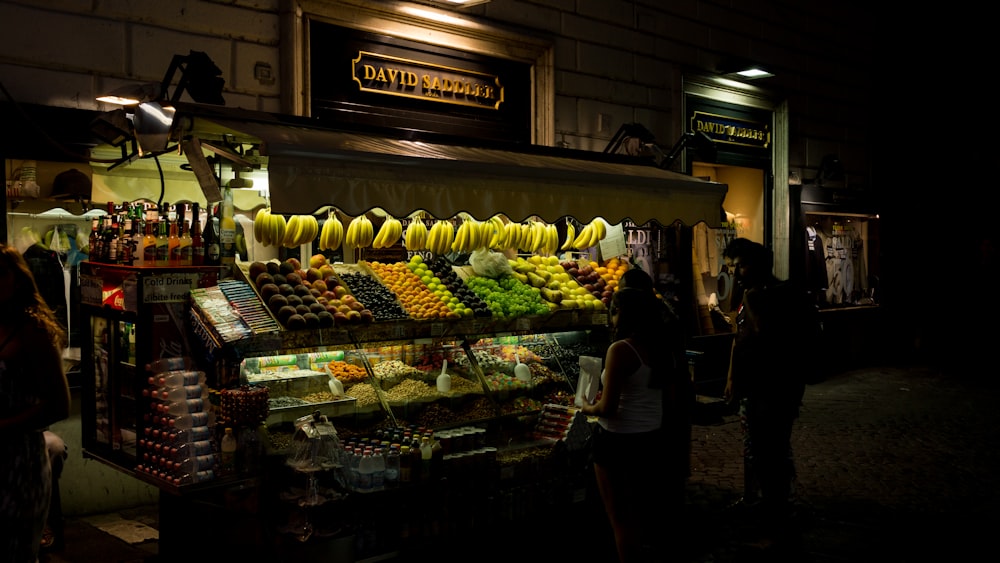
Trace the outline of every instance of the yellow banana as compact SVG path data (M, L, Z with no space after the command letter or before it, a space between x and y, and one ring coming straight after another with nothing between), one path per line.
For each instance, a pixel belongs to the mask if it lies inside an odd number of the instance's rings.
M269 217L269 221L271 229L270 241L270 245L275 246L281 246L287 229L287 220L283 215L279 214L276 215L272 213Z
M298 241L298 246L304 245L315 240L319 229L317 219L312 215L302 215L299 220L302 227L300 237Z
M547 238L545 246L545 255L555 255L559 247L558 230L555 224L548 224L546 227Z
M505 225L503 221L498 215L494 215L489 219L490 229L490 237L488 245L489 249L497 250L501 249L500 244L503 239Z
M573 243L573 247L578 250L582 250L588 248L587 244L590 240L593 232L593 227L592 223L589 223L583 227Z
M295 246L295 242L299 234L299 215L291 215L288 220L285 230L283 239L281 244L286 247L291 248Z
M419 216L413 218L406 230L405 243L407 249L413 251L426 249L428 234L426 227Z
M358 235L357 235L360 223L360 216L359 216L352 219L349 223L346 232L345 243L351 247L356 249L357 245Z
M344 228L342 223L336 213L331 213L329 220L332 224L332 229L331 236L328 242L329 248L332 250L336 250L342 245L344 236Z
M601 235L601 230L604 222L600 219L595 219L592 223L592 234L591 238L588 242L588 247L596 246L603 237Z
M573 242L575 239L576 234L574 225L571 221L567 219L566 224L566 234L564 244L558 249L562 251L567 251L573 248Z
M435 254L443 255L448 253L454 241L455 231L450 221L444 220L439 220L438 223L440 226L440 238L438 242L438 247L435 251Z
M361 215L362 219L358 233L358 246L362 248L371 246L374 239L374 228L372 222L366 215Z
M597 230L597 234L598 240L603 240L606 236L606 230L607 224L602 218L598 217L594 219L594 223Z
M269 213L268 208L264 207L259 209L255 215L253 222L253 235L256 242L266 245L264 234L264 227Z

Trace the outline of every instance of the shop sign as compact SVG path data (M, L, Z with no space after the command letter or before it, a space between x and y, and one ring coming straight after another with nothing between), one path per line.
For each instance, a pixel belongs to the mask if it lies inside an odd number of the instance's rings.
M741 119L729 116L699 111L695 111L691 116L691 131L704 133L717 143L758 148L769 148L771 141L771 132L768 124Z
M373 93L419 99L442 103L498 110L504 100L504 88L498 76L410 59L362 51L352 62L353 79L359 86L361 91Z
M187 301L191 290L197 288L200 280L200 273L168 273L170 274L151 275L143 278L143 302L147 304L154 303L183 303Z

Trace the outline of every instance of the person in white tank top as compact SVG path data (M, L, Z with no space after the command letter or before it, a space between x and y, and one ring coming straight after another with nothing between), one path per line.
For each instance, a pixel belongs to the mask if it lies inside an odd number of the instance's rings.
M651 290L624 287L615 293L611 305L611 324L614 336L605 358L605 367L601 378L602 388L597 402L580 406L584 414L598 418L593 447L595 479L613 530L620 563L643 559L642 546L652 544L657 535L652 529L649 515L663 513L663 480L649 477L661 473L663 468L657 465L658 456L647 455L650 447L663 447L664 440L662 432L664 389L674 360L665 344L667 335L661 305Z

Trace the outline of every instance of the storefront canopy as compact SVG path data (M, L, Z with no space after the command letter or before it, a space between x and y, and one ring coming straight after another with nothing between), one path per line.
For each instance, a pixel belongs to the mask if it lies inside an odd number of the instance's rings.
M352 217L378 207L400 218L420 209L442 219L464 211L481 220L500 212L517 222L535 214L550 223L568 215L582 222L599 215L613 224L628 218L640 225L654 219L664 225L679 221L690 226L702 221L717 227L727 186L645 165L464 146L395 139L377 135L324 129L257 117L258 113L238 116L186 116L180 111L174 122L183 125L174 133L179 137L192 136L211 143L212 138L258 145L267 172L272 212L287 214L308 214L332 205ZM571 151L600 158L601 154Z

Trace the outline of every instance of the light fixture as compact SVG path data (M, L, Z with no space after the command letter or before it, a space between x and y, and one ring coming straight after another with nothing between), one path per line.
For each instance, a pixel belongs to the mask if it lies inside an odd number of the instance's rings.
M97 101L118 105L127 106L133 106L144 102L158 100L162 91L159 83L151 82L142 84L131 84L120 87L106 94L96 98Z
M226 82L221 76L222 72L203 51L190 51L188 55L174 55L162 81L158 83L133 84L120 87L107 94L97 97L97 101L127 106L132 106L148 102L163 102L172 104L179 101L185 91L196 102L205 104L224 105L225 101L221 93ZM183 73L173 92L168 93L176 71Z
M736 72L736 74L746 79L751 79L749 80L772 77L775 75L774 74L757 66L753 66Z
M720 62L717 66L716 70L721 78L736 80L755 80L773 77L776 75L769 70L764 65L744 59L729 59Z

